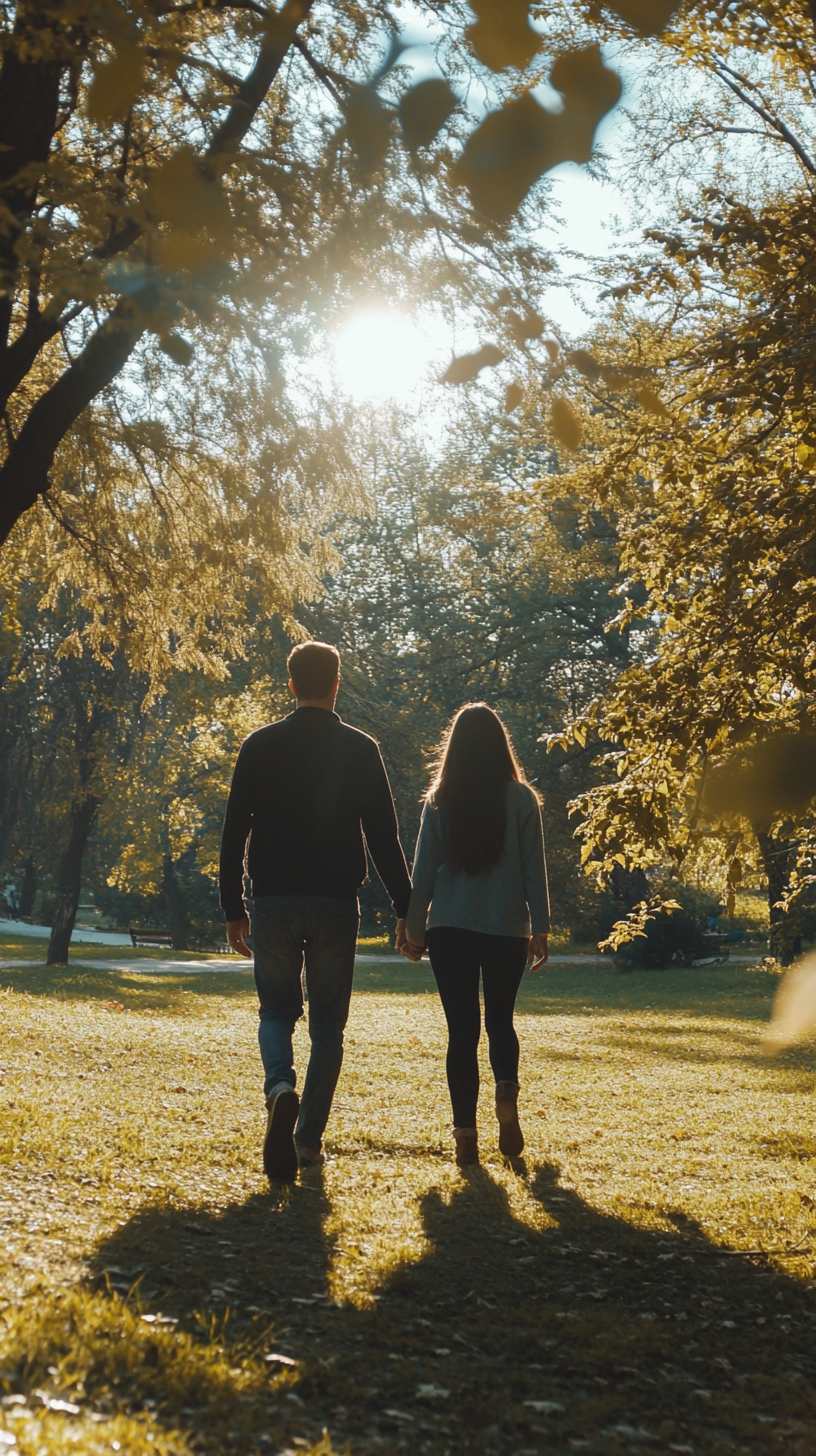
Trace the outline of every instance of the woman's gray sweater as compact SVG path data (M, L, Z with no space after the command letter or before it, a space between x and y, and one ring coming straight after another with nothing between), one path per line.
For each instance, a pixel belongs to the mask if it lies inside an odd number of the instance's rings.
M445 860L445 835L440 808L429 802L424 805L413 868L413 885L406 927L407 937L418 944L424 941L425 930L438 926L456 927L495 935L522 937L550 931L550 914L542 823L538 798L528 786L512 780L507 786L507 827L501 858L491 870L475 876L455 871Z

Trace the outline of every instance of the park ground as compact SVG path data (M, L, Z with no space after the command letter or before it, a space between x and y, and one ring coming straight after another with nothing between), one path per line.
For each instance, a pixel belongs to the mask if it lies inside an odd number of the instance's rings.
M520 1000L525 1158L510 1166L497 1152L485 1062L481 1167L462 1173L452 1164L442 1019L427 966L367 961L358 971L344 1067L328 1135L329 1162L292 1187L269 1191L258 1159L263 1125L251 976L246 971L151 973L149 952L122 972L89 965L46 971L35 947L5 943L0 956L26 964L0 968L0 1456L219 1453L247 1456L308 1456L309 1451L535 1456L566 1452L816 1453L816 1137L813 1130L814 1044L768 1060L761 1044L777 979L767 968L744 966L633 974L576 961L526 981ZM308 1041L302 1024L295 1035L301 1067Z

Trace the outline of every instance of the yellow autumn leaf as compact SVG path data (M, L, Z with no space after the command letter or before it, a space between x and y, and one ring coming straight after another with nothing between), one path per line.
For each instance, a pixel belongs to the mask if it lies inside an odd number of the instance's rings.
M582 429L581 422L568 401L560 396L556 396L552 402L550 416L550 425L552 433L559 444L569 451L575 451L580 447L582 436Z

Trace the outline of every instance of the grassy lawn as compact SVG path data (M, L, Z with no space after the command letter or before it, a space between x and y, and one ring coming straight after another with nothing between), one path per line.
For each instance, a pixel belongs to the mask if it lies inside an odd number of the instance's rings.
M329 1163L290 1189L269 1192L258 1161L263 1115L251 974L145 974L80 968L46 972L30 942L32 965L0 970L4 1038L0 1059L0 1454L201 1452L298 1456L311 1450L547 1456L563 1452L816 1452L812 1379L816 1329L816 1141L813 1128L814 1046L767 1061L759 1050L776 978L746 967L625 975L597 966L564 966L526 983L520 1002L525 1158L512 1167L498 1156L488 1095L482 1110L483 1166L461 1175L451 1160L442 1017L427 968L373 963L359 969L343 1071L328 1135ZM308 1042L302 1024L296 1034L301 1067Z

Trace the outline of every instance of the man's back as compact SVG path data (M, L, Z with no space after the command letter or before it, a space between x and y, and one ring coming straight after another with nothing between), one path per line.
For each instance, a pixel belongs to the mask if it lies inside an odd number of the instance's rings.
M243 914L241 881L244 846L249 835L248 867L254 897L293 895L354 897L367 872L362 827L374 862L400 916L406 913L411 884L399 842L392 796L377 744L371 737L343 723L335 713L316 707L304 707L254 733L243 743L236 766L224 827L221 870L222 905L229 921Z

